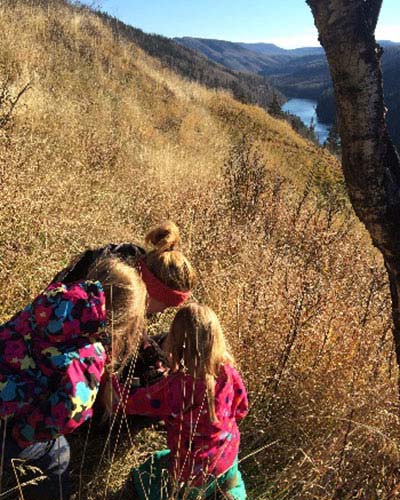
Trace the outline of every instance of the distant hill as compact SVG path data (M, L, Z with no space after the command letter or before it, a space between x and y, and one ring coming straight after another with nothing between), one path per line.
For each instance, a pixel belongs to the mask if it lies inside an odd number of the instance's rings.
M314 99L318 101L317 113L320 120L327 123L332 123L335 119L335 104L328 66L324 52L321 47L300 48L291 50L283 49L273 44L263 43L238 43L185 37L176 40L183 45L188 46L229 68L241 68L245 71L251 71L268 78L269 82L283 93L288 98L293 97ZM383 48L382 66L384 81L385 98L389 109L387 119L390 132L396 144L400 145L400 124L398 118L400 111L400 92L398 84L400 77L400 44L386 40L378 41Z
M268 55L287 55L286 50L274 44L270 43L244 43L240 42L239 45L246 49L251 50L258 53Z
M294 97L316 99L320 97L321 93L330 87L331 83L328 65L326 60L325 55L308 55L304 56L293 57L287 62L273 72L269 73L270 80L275 85L288 97Z
M242 71L265 75L269 74L272 71L290 58L285 52L281 54L277 46L275 51L272 47L271 51L263 50L259 47L253 50L244 44L218 40L185 37L183 38L174 38L174 41L186 47L199 52L215 62L237 71Z
M102 12L96 14L103 18L115 33L136 44L151 56L157 58L165 66L191 81L195 81L209 88L230 90L235 98L246 104L258 104L266 110L271 103L275 94L282 103L285 99L278 89L273 88L270 82L262 75L258 75L254 72L240 72L216 63L203 55L177 43L171 39L158 35L145 33L141 30L126 24L114 17Z
M302 47L304 48L300 48L290 49L290 53L293 55L297 56L318 55L323 55L325 50L321 47Z
M272 84L288 97L301 97L317 99L330 85L330 80L328 68L322 47L301 48L289 50L281 48L273 44L261 43L239 43L217 40L186 37L173 39L178 43L199 53L204 55L213 61L225 66L230 69L250 72L267 77Z
M243 47L258 53L268 55L277 55L296 56L319 55L323 54L323 50L322 47L307 47L292 49L284 49L274 44L266 43L239 43L239 45Z
M250 43L234 42L219 40L188 37L174 38L175 41L184 46L201 53L213 61L235 70L248 71L266 76L280 72L283 68L290 67L299 58L312 56L316 57L325 55L322 47L310 47L291 49L284 49L273 44L267 43Z
M389 40L378 40L379 43L382 47L395 46L400 44L398 42L394 42Z

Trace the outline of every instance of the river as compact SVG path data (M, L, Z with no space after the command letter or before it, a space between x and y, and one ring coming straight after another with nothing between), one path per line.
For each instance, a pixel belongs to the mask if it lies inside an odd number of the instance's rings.
M306 126L310 126L312 120L313 120L315 132L321 145L324 143L329 133L331 126L327 124L319 122L317 117L316 110L317 102L313 100L307 99L294 98L289 100L282 106L282 110L298 116L301 120Z

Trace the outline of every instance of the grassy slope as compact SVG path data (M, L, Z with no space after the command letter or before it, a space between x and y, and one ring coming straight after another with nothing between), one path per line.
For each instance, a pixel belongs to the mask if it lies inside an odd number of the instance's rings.
M32 84L20 101L9 126L0 130L0 259L0 316L4 319L28 301L71 256L86 246L112 241L139 240L152 224L168 217L180 224L185 249L201 275L195 296L211 304L218 312L248 384L253 409L243 425L243 456L257 453L243 462L251 499L282 498L384 498L396 482L398 451L395 380L385 279L381 263L343 201L338 164L329 154L297 136L285 122L274 120L259 108L242 105L224 93L208 91L169 72L121 36L118 40L98 17L85 10L76 10L54 1L48 9L29 2L6 2L0 9L0 80L9 75L12 96L28 81ZM127 454L119 447L116 457L108 453L85 498L103 498L108 476L111 492L116 490L132 464L142 459L153 445L147 433L134 438L134 448ZM94 440L89 447L95 468L103 442ZM74 475L79 476L80 456L75 456ZM166 326L168 314L154 328ZM114 457L114 469L107 466Z
M235 98L246 104L256 104L266 109L271 103L275 94L283 102L283 97L278 90L274 88L261 76L249 73L237 72L215 63L201 54L160 35L148 34L104 13L99 14L111 28L119 35L143 49L147 54L161 61L162 65L189 80L194 81L211 89L222 88L232 91Z
M170 214L174 203L168 195L192 189L194 181L199 180L198 188L204 190L201 179L212 182L219 174L233 144L245 134L249 142L257 142L268 169L300 182L307 178L309 169L314 165L323 170L336 170L337 166L331 157L295 134L286 123L274 120L259 108L240 105L224 93L209 92L197 85L185 82L164 69L133 45L116 40L100 20L86 11L74 12L69 8L53 4L50 10L28 7L23 2L14 8L2 9L2 33L0 63L2 81L7 75L12 79L11 90L14 96L28 81L31 85L20 101L9 145L3 132L3 169L7 182L3 182L2 239L10 237L10 224L17 222L14 233L19 235L25 255L14 255L14 248L10 248L13 269L21 259L22 269L28 264L41 266L42 283L58 268L61 259L88 244L140 235L152 222ZM147 207L148 217L134 217L142 212L145 196L151 195L165 197L166 206ZM37 288L25 274L19 287L28 290L25 299ZM37 253L38 248L52 260L46 264L38 264L44 257ZM28 219L37 221L34 232L28 223ZM10 210L15 211L19 221L10 219ZM143 200L136 199L133 194L143 192ZM9 311L8 303L2 303L3 311Z

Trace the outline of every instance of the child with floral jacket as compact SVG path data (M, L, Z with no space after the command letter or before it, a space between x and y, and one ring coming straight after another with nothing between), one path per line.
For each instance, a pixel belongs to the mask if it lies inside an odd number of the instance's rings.
M28 499L57 499L60 493L59 481L63 487L62 496L64 500L69 496L70 485L68 478L69 448L64 436L77 428L92 415L92 407L98 391L106 363L121 362L124 355L128 352L142 330L145 312L146 290L144 283L135 269L117 259L108 258L100 261L89 275L91 279L68 284L53 283L29 305L0 327L0 413L5 439L2 451L5 469L10 468L12 458L27 460L30 464L47 468L47 479L27 488L24 493ZM112 332L109 328L111 315L114 319ZM113 352L109 349L113 339Z
M0 327L0 417L18 417L10 420L13 439L23 448L37 441L45 441L71 432L92 414L92 406L97 393L107 357L104 344L108 343L105 334L106 317L104 292L100 281L85 281L71 284L54 284L49 287L22 311Z

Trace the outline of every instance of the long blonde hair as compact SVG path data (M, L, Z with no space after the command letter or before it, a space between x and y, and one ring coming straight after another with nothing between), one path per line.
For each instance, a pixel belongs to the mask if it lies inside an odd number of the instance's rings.
M112 356L111 369L122 367L130 355L135 352L140 337L144 329L146 302L146 288L136 269L115 257L109 257L96 260L88 271L88 280L99 280L104 288L106 303L106 326L112 342Z
M234 364L234 360L230 353L217 316L210 307L195 303L190 303L180 308L173 320L167 337L165 350L170 359L172 370L177 371L182 370L196 378L205 381L210 418L212 422L217 420L215 409L215 382L220 372L221 366L226 363Z
M174 222L166 221L152 229L145 237L145 243L151 246L152 250L148 252L145 259L148 267L153 274L162 282L170 288L181 291L190 291L194 286L196 279L196 274L190 262L179 249L180 237L179 229Z

